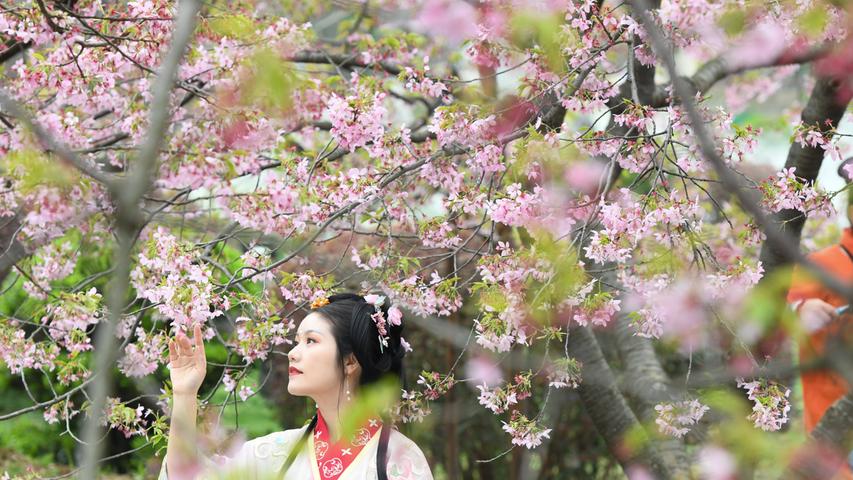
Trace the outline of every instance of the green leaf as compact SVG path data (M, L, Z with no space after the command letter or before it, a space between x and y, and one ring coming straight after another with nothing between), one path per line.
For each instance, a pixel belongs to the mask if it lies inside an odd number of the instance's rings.
M231 38L243 40L249 39L253 34L255 29L252 20L242 15L228 15L211 19L208 24L211 31L217 34Z
M13 151L4 157L0 158L0 173L17 180L16 187L17 191L24 194L30 192L35 188L47 185L57 187L66 187L78 183L76 171L58 159L49 158L36 150L26 150Z
M746 23L746 18L747 12L737 9L735 10L729 10L721 15L718 20L718 24L725 32L729 36L734 36L740 33L744 30Z
M827 11L824 6L819 4L814 7L798 18L797 24L803 32L811 36L819 35L823 32L829 20Z
M562 19L557 15L542 15L541 12L526 11L513 15L510 21L511 41L520 48L531 49L543 55L551 71L560 73L566 70L561 47L561 40L564 36L562 32Z
M283 60L274 52L268 48L261 48L249 60L251 68L254 74L249 80L247 88L247 100L264 108L281 112L288 110L292 104L292 92L301 85L301 78L291 64Z

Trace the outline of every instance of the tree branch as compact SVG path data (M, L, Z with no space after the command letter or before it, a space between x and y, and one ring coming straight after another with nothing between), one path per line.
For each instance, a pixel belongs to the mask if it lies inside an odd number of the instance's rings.
M382 70L393 75L398 75L405 70L403 67L392 63L383 61L375 62L364 62L359 59L359 55L335 54L316 51L303 51L295 54L288 59L295 63L322 64L331 64L340 67L360 67L364 68L373 67L378 67Z
M171 113L169 102L180 62L193 34L201 5L199 0L184 0L180 3L171 46L152 86L153 94L147 136L126 180L121 181L120 188L114 188L110 191L117 203L116 225L119 244L114 256L115 268L109 289L109 318L100 324L97 332L94 371L103 373L100 379L92 385L91 392L92 403L89 417L84 426L83 439L86 446L83 457L81 478L96 478L103 444L100 439L102 413L106 405L106 399L111 389L111 367L117 352L115 348L115 329L121 318L129 283L131 249L138 232L141 215L138 202L151 186L158 168L159 150L165 139Z
M8 113L20 121L33 132L46 151L53 153L85 174L107 187L111 187L115 181L114 177L99 170L79 157L63 143L56 139L42 128L4 89L0 88L0 105L4 113Z
M796 54L784 54L768 62L756 65L732 66L728 59L728 54L723 54L704 64L690 77L680 77L681 80L690 86L691 98L698 93L705 93L719 81L729 76L750 70L798 64L808 63L820 58L828 53L830 49L828 45L821 45ZM669 94L664 86L656 86L649 105L655 108L661 108L669 105ZM676 102L680 102L680 98L676 98Z

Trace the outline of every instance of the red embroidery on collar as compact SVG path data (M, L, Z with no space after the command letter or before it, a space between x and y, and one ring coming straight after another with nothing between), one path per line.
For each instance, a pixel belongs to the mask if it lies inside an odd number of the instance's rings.
M340 439L335 444L331 441L326 423L319 411L317 411L318 419L314 434L314 451L319 472L322 480L337 480L349 466L372 437L381 429L383 423L378 419L369 419L367 424L355 432L354 436L349 439Z

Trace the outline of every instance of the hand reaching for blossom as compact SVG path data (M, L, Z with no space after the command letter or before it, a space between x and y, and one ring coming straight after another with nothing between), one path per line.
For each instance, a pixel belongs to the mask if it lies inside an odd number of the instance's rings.
M196 395L206 374L206 358L201 331L201 323L196 323L194 329L194 335L191 340L186 334L179 330L175 339L169 341L170 375L174 395Z
M815 332L826 325L837 317L835 307L824 301L819 299L808 299L799 307L798 311L801 324L805 330L809 333Z

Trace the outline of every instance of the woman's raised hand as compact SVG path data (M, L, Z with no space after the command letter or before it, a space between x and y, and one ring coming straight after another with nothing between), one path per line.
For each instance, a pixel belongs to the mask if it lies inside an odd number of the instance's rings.
M206 369L206 358L201 331L201 326L197 323L194 328L192 340L179 330L175 338L169 341L170 376L172 384L173 395L187 395L196 396L205 377Z

